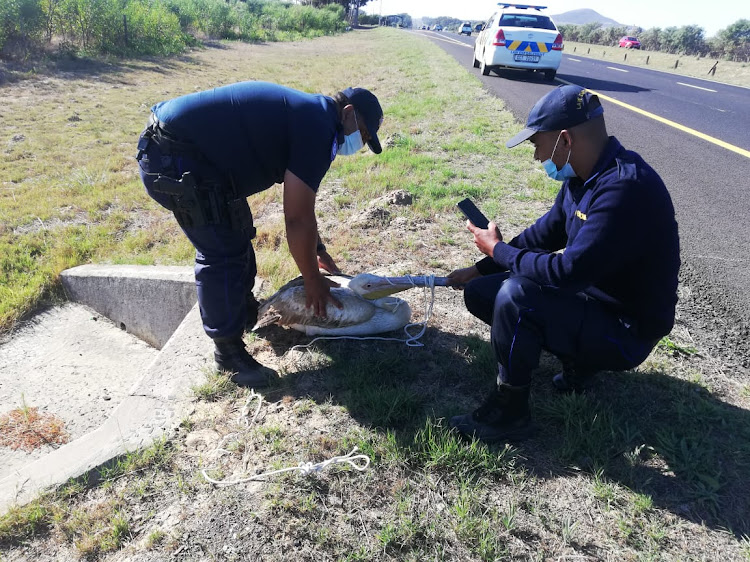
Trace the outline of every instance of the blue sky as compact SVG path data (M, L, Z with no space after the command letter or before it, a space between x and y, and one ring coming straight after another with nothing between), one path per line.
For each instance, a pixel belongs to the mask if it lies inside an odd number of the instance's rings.
M740 19L750 19L750 0L725 0L716 4L710 4L693 0L621 0L617 2L590 2L574 0L551 0L541 4L548 7L547 13L554 14L576 9L590 8L625 25L639 25L644 28L692 25L698 25L704 29L707 37L713 36L720 30ZM458 19L481 20L488 18L497 7L496 2L483 0L370 0L364 8L365 12L377 14L382 10L382 14L409 13L412 18L446 16L454 17Z

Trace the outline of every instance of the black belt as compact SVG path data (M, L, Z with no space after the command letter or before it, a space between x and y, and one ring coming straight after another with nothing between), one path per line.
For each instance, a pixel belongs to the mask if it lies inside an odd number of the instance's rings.
M173 142L184 144L188 144L188 143L180 139L180 135L171 130L169 125L162 121L152 112L149 117L147 129L151 130L154 134L158 134L163 137Z
M157 143L164 154L169 154L176 153L193 158L201 161L204 157L201 151L192 142L183 140L176 134L162 121L152 112L150 115L146 129L150 133L150 137Z

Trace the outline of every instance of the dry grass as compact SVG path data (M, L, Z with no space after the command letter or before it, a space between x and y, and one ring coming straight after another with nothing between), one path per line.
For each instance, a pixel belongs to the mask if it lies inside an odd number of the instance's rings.
M64 427L64 421L55 415L39 411L38 407L21 406L12 410L6 414L0 415L0 446L8 447L14 450L21 449L28 452L46 445L60 445L68 442L69 436Z

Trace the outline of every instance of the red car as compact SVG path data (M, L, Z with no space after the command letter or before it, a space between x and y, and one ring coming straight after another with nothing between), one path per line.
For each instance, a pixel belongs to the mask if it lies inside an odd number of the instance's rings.
M640 49L641 45L639 41L636 37L629 36L625 36L620 39L619 43L619 47L636 49Z

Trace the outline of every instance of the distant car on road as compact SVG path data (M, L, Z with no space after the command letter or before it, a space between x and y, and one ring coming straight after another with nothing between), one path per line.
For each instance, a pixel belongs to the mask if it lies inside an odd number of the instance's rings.
M483 24L478 24L474 26L474 31L478 33L482 31Z
M544 6L501 4L501 10L492 15L476 40L473 53L473 63L475 68L480 68L482 75L488 76L491 70L501 68L522 69L544 73L545 79L553 81L562 59L563 39L561 34L550 17L542 13Z
M435 31L442 31L443 29L443 27L441 25L437 24L434 28Z
M472 32L472 26L470 22L466 22L462 24L462 25L459 29L459 34L465 34L468 36L470 36Z
M624 48L640 49L641 47L640 41L636 37L630 36L623 36L619 42L619 47Z

